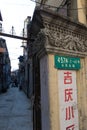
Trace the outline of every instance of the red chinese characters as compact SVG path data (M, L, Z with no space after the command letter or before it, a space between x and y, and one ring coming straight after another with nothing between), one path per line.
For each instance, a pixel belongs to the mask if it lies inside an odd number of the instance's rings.
M73 89L71 88L67 88L69 89L65 89L65 102L72 101L73 100L72 96L73 92Z
M68 71L66 72L64 72L64 84L72 84L72 74L71 76L72 73Z
M64 81L65 87L64 92L64 96L65 100L64 98L65 103L68 103L69 101L69 106L66 106L65 111L65 120L68 121L73 119L74 117L74 109L72 105L73 97L73 88L71 86L73 82L72 77L72 72L70 71L65 71L64 74ZM69 125L71 126L67 126L66 129L67 130L74 130L74 125Z
M73 106L69 106L67 107L66 108L66 119L64 120L69 120L73 118L74 118L74 111Z
M69 126L65 129L68 130L75 130L74 127L74 125L70 125L72 126Z

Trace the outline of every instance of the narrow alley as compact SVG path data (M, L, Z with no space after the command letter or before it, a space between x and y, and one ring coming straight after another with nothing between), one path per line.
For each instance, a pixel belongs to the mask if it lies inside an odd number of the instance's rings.
M0 130L31 130L33 129L32 114L31 102L30 101L27 97L23 91L21 91L16 87L12 87L10 88L9 88L7 92L2 94L0 94Z

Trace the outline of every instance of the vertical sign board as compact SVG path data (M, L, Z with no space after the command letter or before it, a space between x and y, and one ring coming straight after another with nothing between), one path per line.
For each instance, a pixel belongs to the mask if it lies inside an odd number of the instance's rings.
M59 92L60 112L60 126L61 130L79 130L78 121L78 115L77 100L77 93L76 78L76 73L75 71L65 70L59 70L58 73Z
M77 94L76 77L76 71L74 71L80 69L80 58L69 57L59 56L55 56L54 59L55 68L59 69L58 72L58 82L59 94L60 116L60 130L79 130L78 120L78 116L77 99Z

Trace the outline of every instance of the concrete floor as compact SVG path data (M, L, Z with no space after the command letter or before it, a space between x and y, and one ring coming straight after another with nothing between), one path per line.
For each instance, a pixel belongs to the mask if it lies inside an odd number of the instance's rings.
M33 123L32 114L31 103L30 101L26 96L24 92L18 90L18 88L14 87L16 88L12 87L14 88L9 88L7 92L2 94L0 94L0 130L33 130Z

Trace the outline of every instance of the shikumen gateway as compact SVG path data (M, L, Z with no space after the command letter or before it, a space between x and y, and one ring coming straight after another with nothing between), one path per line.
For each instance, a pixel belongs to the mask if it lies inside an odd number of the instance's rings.
M30 29L31 38L35 38L35 40L34 41L30 41L28 45L29 49L29 60L28 62L29 66L29 70L30 74L32 72L33 77L30 77L30 82L29 87L33 88L34 102L34 109L33 107L34 114L33 112L34 126L35 130L83 130L83 129L87 130L87 75L87 27L82 24L75 22L72 20L57 14L53 11L47 10L49 9L40 8L36 8L33 17Z

